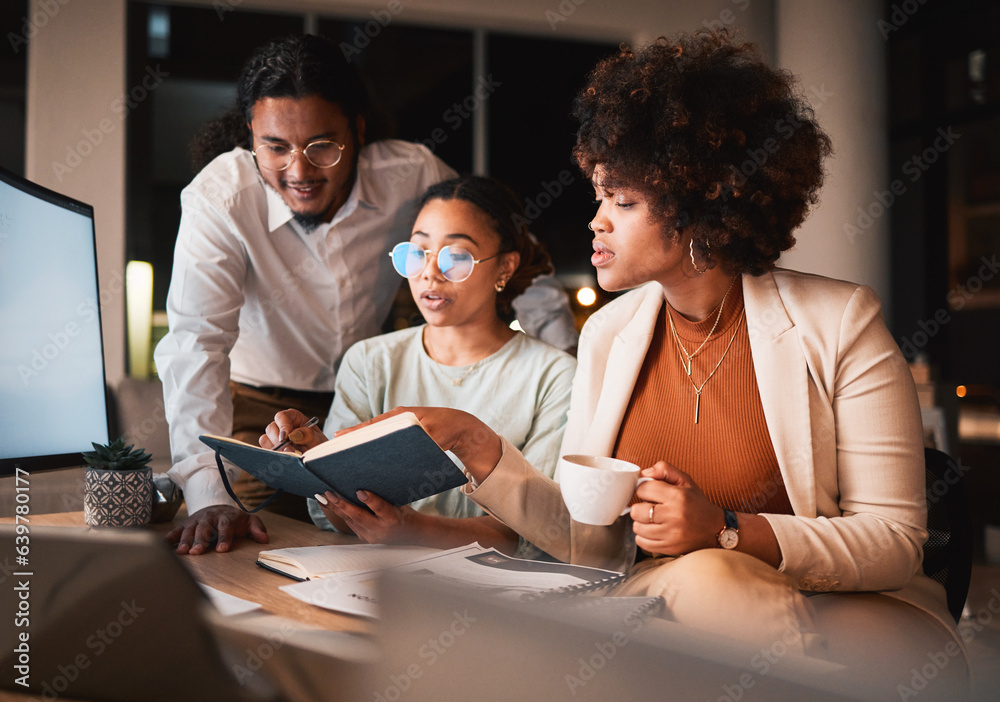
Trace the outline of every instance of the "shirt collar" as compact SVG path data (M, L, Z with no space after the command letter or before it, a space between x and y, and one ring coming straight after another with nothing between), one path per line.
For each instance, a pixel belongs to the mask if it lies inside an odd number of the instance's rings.
M293 213L277 191L271 186L258 174L261 184L265 188L268 216L268 231L272 233L279 228L293 219Z
M338 223L352 214L360 205L367 209L376 211L380 209L377 200L373 195L373 187L369 180L369 170L366 166L368 161L363 150L359 160L356 178L348 198L334 216L331 225ZM268 213L268 231L273 232L293 219L294 215L292 211L277 191L264 180L258 172L258 177L265 189Z
M357 168L356 179L348 200L342 208L341 212L347 210L348 205L352 204L351 211L359 204L370 210L380 210L379 203L380 199L377 195L378 188L371 178L371 173L367 149L361 147ZM335 216L335 220L339 218Z

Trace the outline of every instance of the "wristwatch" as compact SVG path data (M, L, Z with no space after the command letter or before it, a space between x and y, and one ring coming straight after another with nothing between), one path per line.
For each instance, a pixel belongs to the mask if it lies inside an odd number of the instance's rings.
M725 525L720 531L717 536L718 543L721 548L729 550L735 549L739 542L739 535L738 522L735 512L724 508L725 521Z

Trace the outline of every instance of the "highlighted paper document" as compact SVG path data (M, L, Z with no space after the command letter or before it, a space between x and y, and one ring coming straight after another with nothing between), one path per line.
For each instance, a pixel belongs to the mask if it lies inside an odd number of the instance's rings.
M415 560L393 567L393 572L482 591L504 598L525 601L580 594L606 588L624 578L624 573L569 564L511 558L493 549L486 549L475 543ZM301 600L331 610L367 617L378 617L378 597L377 582L384 569L377 569L339 574L285 586L280 589Z

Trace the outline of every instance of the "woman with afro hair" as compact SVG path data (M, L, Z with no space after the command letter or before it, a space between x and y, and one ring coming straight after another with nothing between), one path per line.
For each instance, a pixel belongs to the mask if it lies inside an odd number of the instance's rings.
M915 688L945 694L967 684L967 662L941 587L921 572L922 546L927 537L922 427L915 387L903 357L882 320L879 301L868 287L774 267L817 197L831 145L788 73L768 67L754 47L717 32L700 32L633 50L627 47L596 65L573 108L580 125L574 155L595 190L597 210L591 222L593 262L602 289L627 292L594 314L583 329L562 453L610 456L636 463L651 480L638 486L629 511L610 526L589 526L571 520L556 483L533 468L514 448L473 416L439 409L416 409L436 441L459 455L474 480L465 490L482 508L561 561L629 571L613 595L663 595L668 619L760 647L829 659L847 666L847 679L881 700ZM931 680L913 678L939 650L950 652Z

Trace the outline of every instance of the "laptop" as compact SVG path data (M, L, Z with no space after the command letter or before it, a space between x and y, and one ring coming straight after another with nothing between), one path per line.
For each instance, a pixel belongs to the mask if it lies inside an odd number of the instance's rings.
M660 610L639 599L587 595L531 606L494 597L473 590L445 587L390 572L383 579L380 594L383 658L365 671L368 678L357 687L366 691L366 699L420 701L455 700L545 702L556 700L696 700L839 701L863 698L865 693L853 690L842 666L815 659L785 656L763 673L748 664L759 651L750 645L697 630L660 617Z
M135 530L94 530L34 526L18 535L15 525L0 525L0 607L5 623L0 629L0 689L37 695L46 700L59 698L108 700L112 702L258 700L262 697L251 684L240 685L221 655L201 613L211 606L196 582L158 534Z

